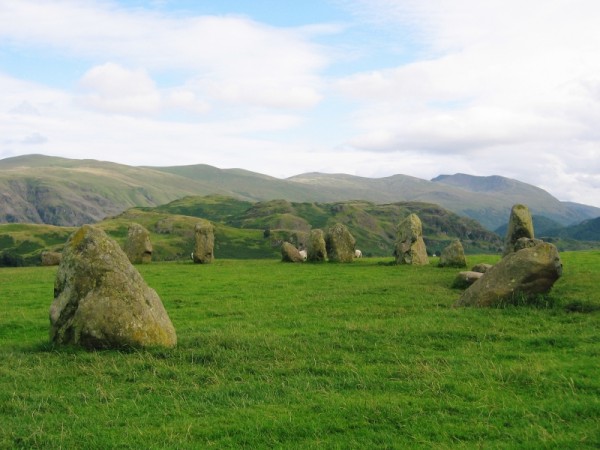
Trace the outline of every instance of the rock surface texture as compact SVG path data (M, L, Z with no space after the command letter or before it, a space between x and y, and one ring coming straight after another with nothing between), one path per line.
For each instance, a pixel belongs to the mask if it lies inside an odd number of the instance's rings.
M209 222L207 221L196 224L195 229L195 242L192 259L194 263L205 264L210 264L214 259L214 226Z
M54 300L50 308L50 338L53 343L79 345L87 348L174 347L177 341L175 330L157 293L148 286L116 242L108 237L102 230L86 225L72 234L65 245L62 260L57 273L54 290Z
M125 240L124 250L131 263L135 264L142 263L151 263L153 249L150 238L150 234L148 230L141 225L133 222L129 227L126 242Z
M532 247L528 247L508 255L490 269L477 281L467 289L454 306L479 306L483 307L514 303L515 298L520 297L529 298L549 292L555 282L562 274L562 265L557 248L551 244L542 242Z
M326 250L330 262L352 262L354 258L355 248L356 243L355 239L345 225L338 223L328 229L325 240L326 244Z
M424 265L429 264L426 248L422 235L422 222L416 214L411 214L398 225L398 231L394 254L397 264L401 264Z

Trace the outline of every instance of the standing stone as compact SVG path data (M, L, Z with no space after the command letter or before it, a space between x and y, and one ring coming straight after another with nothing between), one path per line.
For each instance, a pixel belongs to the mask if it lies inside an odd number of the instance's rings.
M517 204L512 207L505 239L505 246L503 256L516 251L515 245L520 238L534 239L534 229L531 214L527 206L521 204Z
M328 229L325 240L326 244L326 251L330 262L352 262L354 258L354 254L356 241L345 225L338 223Z
M143 263L151 263L153 249L151 244L149 231L141 225L133 222L128 229L128 235L124 246L124 250L130 262L134 264Z
M485 273L481 278L467 289L454 306L478 306L482 307L499 305L514 302L515 297L531 298L537 295L546 293L550 290L554 283L562 274L562 265L557 248L551 244L542 242L535 246L523 249L509 254Z
M194 263L209 264L214 260L214 227L210 222L206 221L195 224L195 244L192 258Z
M463 247L460 240L455 240L444 249L441 254L438 266L441 267L451 267L462 268L467 266L466 260Z
M398 225L398 234L394 253L397 264L401 264L424 265L429 264L425 244L422 235L422 222L416 214L411 214Z
M325 240L324 233L321 229L314 229L310 231L310 233L307 248L307 260L313 262L324 262L327 258L327 253L326 244Z
M282 262L304 262L304 257L300 253L298 249L292 244L288 242L284 242L281 247Z
M45 251L41 253L41 265L44 266L55 266L59 265L62 257L61 253L57 252L49 251Z
M108 237L102 230L85 224L71 235L65 246L54 285L54 300L50 308L50 338L53 343L78 345L88 348L117 348L154 346L173 347L177 341L175 330L157 293L146 284L139 273L116 242Z

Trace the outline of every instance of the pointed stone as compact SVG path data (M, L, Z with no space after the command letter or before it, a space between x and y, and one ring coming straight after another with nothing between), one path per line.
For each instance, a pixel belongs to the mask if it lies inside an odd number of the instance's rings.
M422 224L420 218L415 214L411 214L399 224L396 244L394 253L397 264L424 265L429 264L425 243L422 236Z
M534 239L534 232L532 216L527 206L521 204L517 204L512 207L505 239L505 246L503 256L516 251L515 244L516 246L518 240L522 238Z
M175 330L157 293L147 285L139 273L116 242L110 238L100 229L85 225L72 234L65 245L62 259L57 272L54 290L54 300L50 308L50 338L53 343L78 345L88 348L116 348L156 346L173 347L177 341Z

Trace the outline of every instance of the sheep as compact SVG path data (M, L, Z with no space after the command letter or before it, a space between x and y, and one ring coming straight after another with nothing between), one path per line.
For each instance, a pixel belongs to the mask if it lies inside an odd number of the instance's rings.
M305 250L299 250L299 253L303 259L303 261L306 261L307 259L307 251Z
M358 249L356 249L354 253L355 258L362 258L362 251Z
M194 254L192 251L191 253L190 257L191 255L191 260L194 261Z

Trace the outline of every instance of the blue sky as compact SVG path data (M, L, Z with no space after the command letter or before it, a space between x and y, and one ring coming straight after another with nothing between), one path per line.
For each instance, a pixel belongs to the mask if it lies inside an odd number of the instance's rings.
M498 174L541 186L559 198L600 206L600 30L600 3L595 0L352 0L267 1L7 0L0 2L0 158L36 153L74 158L92 158L136 165L178 165L202 163L222 168L238 167L279 177L314 171L379 177L400 173L428 179L443 173Z

